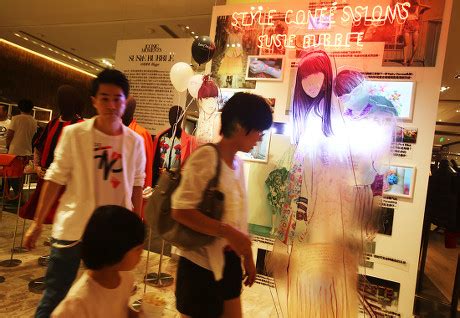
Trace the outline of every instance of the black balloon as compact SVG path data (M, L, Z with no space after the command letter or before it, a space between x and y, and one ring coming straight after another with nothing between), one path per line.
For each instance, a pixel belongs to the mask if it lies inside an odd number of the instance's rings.
M207 62L212 59L216 49L215 45L208 36L200 36L194 40L191 50L193 59L199 64L202 64Z

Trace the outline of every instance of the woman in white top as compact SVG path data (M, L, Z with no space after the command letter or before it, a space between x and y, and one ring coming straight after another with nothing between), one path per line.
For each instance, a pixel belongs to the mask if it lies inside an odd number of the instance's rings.
M237 93L228 100L222 111L221 140L217 145L219 156L213 147L205 146L200 148L193 153L185 164L180 185L172 197L172 215L179 222L199 232L217 237L214 242L196 251L179 251L180 256L176 282L176 307L183 317L242 317L240 297L243 277L240 257L242 257L245 275L245 285L250 286L254 283L256 272L251 249L251 242L247 232L247 204L242 161L235 156L237 151L249 152L261 138L264 131L271 126L273 120L270 106L262 96L246 93ZM202 194L208 183L215 176L218 157L222 160L218 188L224 195L224 209L221 221L210 218L198 211L197 207L202 199Z

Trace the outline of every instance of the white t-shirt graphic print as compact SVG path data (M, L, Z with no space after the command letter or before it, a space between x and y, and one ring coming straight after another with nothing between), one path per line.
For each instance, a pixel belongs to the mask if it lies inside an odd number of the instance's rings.
M94 128L94 159L95 179L96 201L96 206L109 205L121 205L124 201L124 188L123 167L122 162L123 158L122 153L123 135L113 136L107 135Z

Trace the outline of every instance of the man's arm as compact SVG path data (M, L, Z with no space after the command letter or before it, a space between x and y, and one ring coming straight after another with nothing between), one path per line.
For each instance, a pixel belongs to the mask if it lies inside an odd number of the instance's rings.
M132 196L131 201L132 199L133 208L133 212L137 214L140 218L141 217L142 203L142 194L143 190L142 186L134 186L133 189Z
M31 249L35 248L37 239L40 235L42 230L42 226L43 222L51 209L53 205L56 201L61 191L64 186L51 181L45 181L42 188L39 199L34 220L34 221L29 228L25 236L24 245L27 249Z
M10 145L15 133L14 130L8 129L7 131L6 142L6 146L8 150L10 146Z

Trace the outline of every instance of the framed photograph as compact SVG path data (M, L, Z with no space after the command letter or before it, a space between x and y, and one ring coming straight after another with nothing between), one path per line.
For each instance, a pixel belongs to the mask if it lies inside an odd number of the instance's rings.
M34 107L33 111L33 115L35 119L39 122L47 123L51 120L52 116L52 111L53 110L39 107Z
M284 56L248 56L246 72L246 80L269 81L282 81L283 77L284 60Z
M411 81L379 81L369 80L369 96L377 96L386 98L395 108L397 112L398 119L405 120L412 120L413 108L414 101L415 97L415 82Z
M419 0L411 3L410 12L416 12L417 20L405 19L402 23L397 19L392 19L388 16L385 21L381 21L378 25L364 22L367 17L362 17L360 22L354 24L351 28L351 32L363 32L362 42L383 42L384 46L382 66L395 67L431 67L436 66L436 59L442 24L445 22L442 20L445 4L445 0ZM396 5L401 5L402 1L391 0L386 2L391 4L391 10L394 10Z
M367 275L358 274L358 291L362 298L362 303L365 314L369 315L371 317L401 317L396 313L398 309L400 290L400 283Z
M394 208L392 208L382 207L378 220L378 233L381 234L391 236L392 234L393 225L394 213Z
M246 153L244 152L237 152L237 153L242 159L247 161L262 162L266 163L268 160L269 151L271 135L271 128L270 128L266 130L265 130L261 141L257 142L257 143L252 149L252 150Z
M393 165L385 167L383 185L383 195L407 198L412 198L413 196L415 179L416 169L414 166L400 166Z
M417 128L409 128L398 126L395 129L395 141L398 142L415 144L417 140L418 130Z

